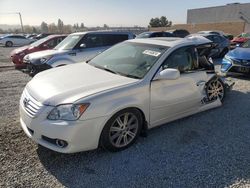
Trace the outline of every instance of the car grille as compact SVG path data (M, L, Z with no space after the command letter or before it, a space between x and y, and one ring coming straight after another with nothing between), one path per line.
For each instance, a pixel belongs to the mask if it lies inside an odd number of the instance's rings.
M243 60L241 61L243 66L250 66L250 60Z
M39 113L43 106L42 103L39 102L30 95L29 94L26 89L25 91L24 89L24 91L21 98L21 104L25 110L28 115L33 118L35 118L38 113Z

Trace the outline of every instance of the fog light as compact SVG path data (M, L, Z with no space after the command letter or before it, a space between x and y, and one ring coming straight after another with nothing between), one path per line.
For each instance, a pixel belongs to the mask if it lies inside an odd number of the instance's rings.
M67 146L68 144L66 141L58 139L56 139L56 145L61 148L63 148Z

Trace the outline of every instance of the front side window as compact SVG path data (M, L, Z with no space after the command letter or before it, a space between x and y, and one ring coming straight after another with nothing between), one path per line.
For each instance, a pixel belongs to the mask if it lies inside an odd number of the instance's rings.
M117 74L128 77L140 79L143 78L156 62L169 47L156 45L147 44L143 44L131 42L123 42L105 51L101 54L92 59L89 64L98 68Z
M56 38L54 39L49 40L46 44L49 48L54 48L56 45L56 41L57 39Z
M162 69L172 68L177 69L182 73L187 72L193 70L194 66L194 58L195 52L194 48L189 47L186 47L178 49L168 56L168 57L164 62L162 66Z
M69 36L65 38L62 42L57 45L54 49L59 50L72 50L78 43L82 38L84 36L80 35L69 35Z
M85 40L85 44L87 48L92 48L105 46L104 43L104 37L102 35L94 34L90 34L86 36Z

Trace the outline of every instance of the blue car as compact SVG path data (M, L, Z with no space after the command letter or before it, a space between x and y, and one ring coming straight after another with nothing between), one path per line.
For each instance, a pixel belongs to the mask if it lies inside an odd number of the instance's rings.
M222 62L221 68L221 72L225 73L228 75L250 75L250 40L249 40L238 47L231 51L226 54Z

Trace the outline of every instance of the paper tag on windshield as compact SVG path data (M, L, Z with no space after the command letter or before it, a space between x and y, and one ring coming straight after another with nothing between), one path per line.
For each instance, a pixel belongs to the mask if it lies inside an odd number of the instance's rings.
M157 57L162 53L154 51L150 50L146 50L142 53L144 54L156 57Z

